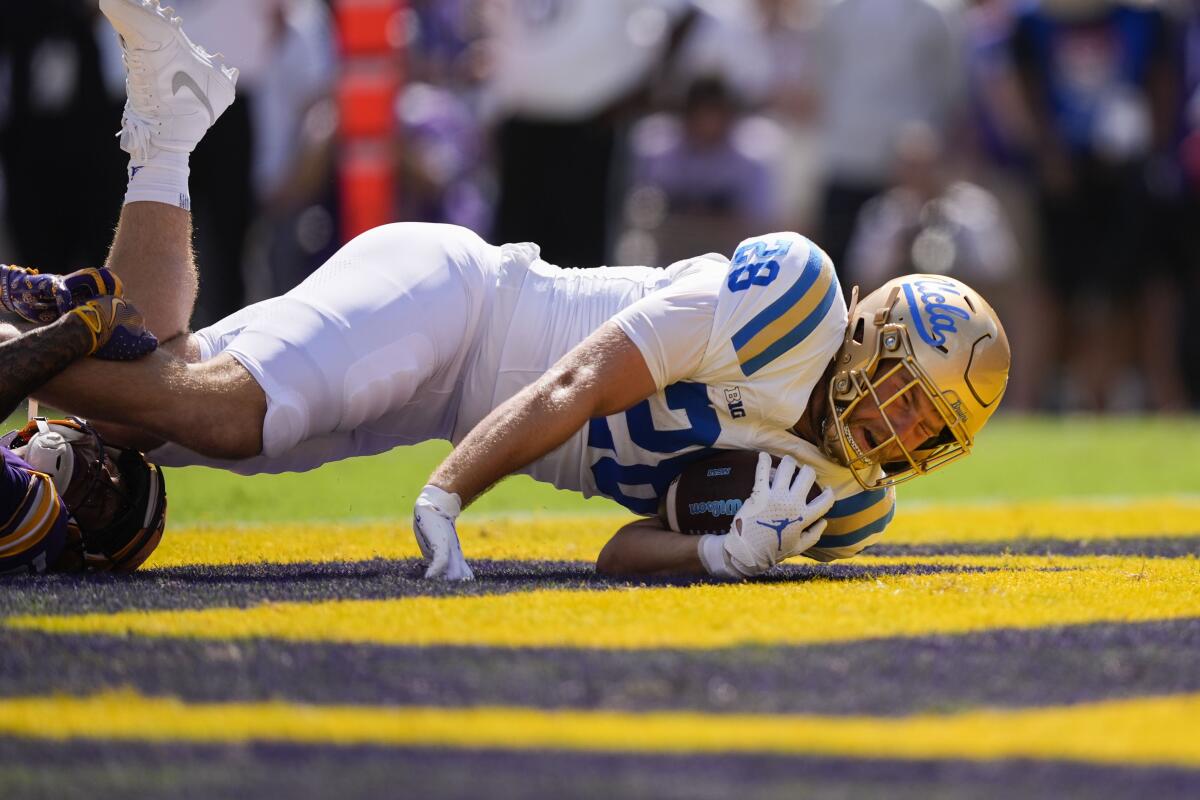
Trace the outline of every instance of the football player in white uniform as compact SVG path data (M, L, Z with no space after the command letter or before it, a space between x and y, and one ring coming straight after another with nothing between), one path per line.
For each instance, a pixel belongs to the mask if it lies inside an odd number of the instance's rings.
M467 229L427 224L391 224L358 236L294 291L243 310L198 333L181 335L195 293L186 200L187 153L231 100L236 74L190 43L156 0L102 0L101 6L122 36L131 77L121 145L131 154L131 187L109 260L165 345L137 364L78 364L47 387L44 399L108 426L126 426L131 445L152 437L166 443L150 455L160 465L205 463L245 473L298 470L437 437L456 444L417 499L413 525L432 577L471 578L453 526L461 508L509 473L524 472L562 488L611 497L639 515L653 514L659 496L685 465L721 449L757 450L786 456L772 479L768 462L729 534L693 538L661 529L656 521L638 521L617 532L598 564L606 571L751 576L798 552L823 560L852 556L880 535L895 511L894 484L964 455L1003 394L1009 359L1005 335L990 306L961 282L939 276L912 276L892 282L847 309L830 258L798 233L778 233L746 240L729 259L711 253L666 268L564 269L545 263L533 244L489 245ZM826 491L807 500L814 478ZM163 285L183 288L166 298Z

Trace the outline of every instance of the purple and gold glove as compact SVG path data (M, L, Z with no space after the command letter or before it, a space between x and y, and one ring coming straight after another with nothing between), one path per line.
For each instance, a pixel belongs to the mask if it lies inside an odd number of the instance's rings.
M126 361L140 358L154 351L158 344L157 338L146 329L143 316L134 306L123 298L105 295L88 301L69 311L84 321L92 335L93 344L89 354L101 359Z
M123 287L117 275L107 268L92 268L76 271L65 276L39 273L35 270L9 265L0 265L0 305L28 321L41 324L49 323L82 304L99 297L123 295Z

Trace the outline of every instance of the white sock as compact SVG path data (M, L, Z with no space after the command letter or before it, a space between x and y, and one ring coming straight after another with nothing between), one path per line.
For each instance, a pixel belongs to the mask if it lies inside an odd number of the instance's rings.
M131 157L127 171L129 178L124 204L141 201L159 202L190 211L190 196L188 187L189 167L189 154L159 150L151 159L142 160Z

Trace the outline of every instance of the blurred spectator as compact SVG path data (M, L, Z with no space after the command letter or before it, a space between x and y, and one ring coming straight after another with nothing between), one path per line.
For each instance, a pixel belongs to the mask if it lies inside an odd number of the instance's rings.
M416 82L436 85L457 83L462 76L463 65L471 50L484 34L483 7L488 0L409 0L408 31L408 66L411 79Z
M482 88L488 65L487 50L484 45L480 0L423 0L412 5L415 27L409 37L408 62L411 79L403 90L397 109L400 125L400 219L458 224L489 237L494 211L494 193L486 133L480 117Z
M816 30L819 14L819 0L758 0L758 23L770 67L764 111L783 127L784 145L774 164L777 199L784 228L811 233L815 225L821 170L820 130L813 119L816 105L819 49Z
M1012 348L1014 366L1004 406L1009 410L1029 410L1037 387L1026 384L1034 375L1019 368L1038 359L1038 351L1046 347L1039 322L1040 306L1036 303L1037 289L1022 273L1019 247L1000 202L986 189L964 180L955 179L939 138L929 127L916 123L905 130L899 138L894 170L895 186L867 203L859 217L846 259L847 268L871 288L900 275L912 272L946 274L965 281L987 298L1005 324Z
M613 205L625 194L614 169L625 112L669 64L693 15L688 0L503 0L494 10L494 70L491 87L498 123L495 136L498 165L499 194L494 238L501 241L537 241L546 259L567 266L595 266L607 260Z
M686 91L699 79L717 77L728 87L728 93L743 109L768 116L779 129L772 137L771 162L773 197L768 202L779 209L780 226L801 230L808 230L820 154L812 121L815 89L817 51L814 32L817 0L708 0L697 4L697 16L680 47L680 53L666 80L662 99L672 106L681 104Z
M1184 293L1186 308L1200 308L1200 227L1194 223L1200 218L1200 0L1191 0L1182 27L1183 107L1181 141L1179 149L1180 159L1186 179L1183 202L1185 225L1185 275ZM1200 326L1189 324L1184 326L1183 359L1185 375L1194 407L1200 407Z
M958 40L953 30L954 21L944 9L956 5L948 0L842 0L829 6L818 28L821 120L824 133L826 169L820 242L840 269L859 210L867 201L888 187L897 135L906 123L924 122L943 135L953 119L960 96L961 71ZM860 280L859 276L843 270L841 284L847 289Z
M97 35L98 10L93 0L47 0L37 3L0 3L0 158L12 251L0 254L0 259L21 262L49 272L63 272L104 262L125 184L125 157L116 146L112 134L119 129L123 94L112 96L105 86Z
M1200 194L1200 0L1191 0L1189 9L1183 20L1182 31L1183 44L1182 53L1183 81L1183 139L1180 149L1182 162L1190 191L1194 195Z
M1180 160L1186 186L1191 193L1200 193L1200 0L1180 0L1183 6L1178 22L1180 46L1181 96L1182 113L1180 120L1180 142L1179 146Z
M650 227L657 244L653 252L638 253L627 250L619 254L619 260L665 264L706 251L731 253L741 239L778 227L778 212L774 199L770 158L783 137L766 118L745 117L725 83L719 77L697 80L688 91L679 119L660 114L641 123L634 137L635 168L630 210L635 226Z
M336 223L336 190L333 169L333 146L337 120L331 92L337 68L331 15L323 0L284 0L273 8L267 54L259 75L257 101L253 107L253 181L259 212L251 233L247 268L247 302L281 294L295 286L331 255L340 243Z
M1012 308L1017 318L1007 327L1014 354L1005 404L1006 409L1028 411L1039 407L1050 398L1045 397L1051 363L1045 338L1051 334L1046 322L1051 313L1041 270L1040 228L1036 213L1036 195L1028 177L1035 127L1013 62L1011 40L1015 23L1013 3L1008 0L974 0L963 16L965 70L968 98L970 176L995 197L1014 233L1014 269L1002 293L1021 298L1019 305L1011 302L994 303L1007 322L1006 308Z
M1012 49L1035 125L1037 179L1046 252L1045 268L1056 300L1060 371L1065 381L1059 392L1063 405L1094 410L1132 407L1147 402L1159 409L1181 409L1185 401L1179 377L1178 292L1168 288L1174 279L1155 212L1166 198L1175 168L1169 150L1177 101L1166 20L1158 9L1145 4L1086 0L1048 0L1022 10L1017 19Z
M1012 54L1012 38L1016 20L1016 10L1011 0L973 0L962 16L965 69L974 156L985 164L1009 170L1015 175L1028 163L1035 133L1034 123L1024 97Z
M867 203L859 216L846 258L847 267L870 287L910 272L949 274L979 289L986 298L994 295L988 288L1004 286L1012 277L1016 266L1016 250L1014 238L996 198L976 184L950 178L940 138L927 126L916 124L905 130L899 138L894 166L895 186Z
M699 0L695 5L695 17L680 45L678 54L665 77L667 101L674 105L680 103L685 93L696 80L707 77L719 77L729 88L730 93L747 107L758 108L767 98L773 73L772 54L767 41L767 30L759 24L759 15L755 0Z
M467 102L451 89L426 83L416 83L405 87L400 103L403 176L401 180L401 218L406 220L457 224L485 234L491 222L492 206L486 192L486 184L483 132L476 116Z
M820 53L817 30L821 17L822 0L755 0L757 25L765 41L769 71L766 88L769 103L787 116L806 118L813 114Z

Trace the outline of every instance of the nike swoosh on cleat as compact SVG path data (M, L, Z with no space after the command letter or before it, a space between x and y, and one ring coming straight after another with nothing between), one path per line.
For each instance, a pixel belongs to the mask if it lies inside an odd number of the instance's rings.
M208 114L210 119L209 124L215 123L215 114L206 94L192 77L183 71L179 71L173 76L172 83L172 94L175 95L183 88L188 88L196 95L197 99L201 102Z

